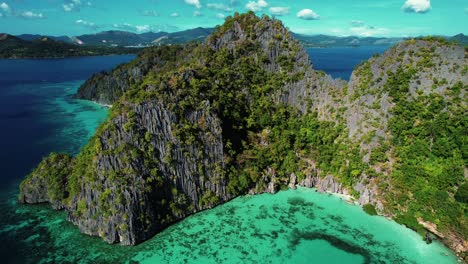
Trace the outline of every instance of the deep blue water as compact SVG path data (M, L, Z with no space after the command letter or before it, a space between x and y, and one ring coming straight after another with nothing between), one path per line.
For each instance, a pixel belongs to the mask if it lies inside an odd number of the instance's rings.
M67 150L76 151L79 147L61 143L55 136L67 123L56 119L62 116L53 115L59 110L53 100L62 99L72 103L70 90L64 92L65 86L60 84L66 83L66 89L76 89L80 84L94 73L104 70L109 70L122 63L133 59L135 55L125 55L121 56L88 57L42 60L0 60L0 190L23 177L50 151L63 151ZM74 113L64 113L70 115Z
M307 48L307 51L312 61L312 63L315 69L323 71L335 78L340 78L348 81L354 68L362 62L370 58L375 54L381 54L389 48L389 46L363 46L361 47L344 47L322 48Z

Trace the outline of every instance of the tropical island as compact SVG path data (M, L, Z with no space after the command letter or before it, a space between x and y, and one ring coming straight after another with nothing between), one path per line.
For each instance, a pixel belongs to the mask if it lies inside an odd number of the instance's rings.
M462 46L437 38L411 39L398 44L380 56L376 56L358 66L349 82L334 79L322 72L314 70L303 47L283 25L281 21L249 12L228 17L204 42L144 49L133 62L121 66L111 72L95 75L79 89L76 98L112 105L108 120L101 125L94 136L77 156L53 153L42 161L20 186L19 201L23 203L50 203L53 208L66 210L70 221L84 233L100 237L110 243L134 245L148 239L169 225L194 213L208 209L242 195L277 191L298 186L315 187L319 190L352 195L368 213L384 215L414 230L426 238L429 231L466 260L468 250L466 215L468 188L466 181L467 148L466 92L468 83L467 50Z
M141 49L137 48L121 47L88 46L81 46L52 39L48 37L42 37L29 41L7 34L0 34L0 58L5 59L36 58L60 58L71 57L94 56L126 54L131 54L138 53Z

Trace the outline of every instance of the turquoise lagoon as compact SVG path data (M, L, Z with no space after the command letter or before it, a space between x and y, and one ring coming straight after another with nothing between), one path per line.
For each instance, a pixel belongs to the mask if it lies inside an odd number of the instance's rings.
M16 246L20 247L18 260L25 263L415 263L428 264L457 263L456 257L446 248L438 242L427 245L418 234L383 217L369 216L358 206L350 204L339 196L319 193L313 189L299 188L295 190L282 191L274 195L268 194L240 197L213 209L196 214L168 228L148 241L133 247L107 244L99 239L81 234L76 227L65 220L67 214L50 210L47 205L29 206L15 204L16 192L12 191L0 206L7 209L7 217L16 222L3 226L0 235L17 239Z

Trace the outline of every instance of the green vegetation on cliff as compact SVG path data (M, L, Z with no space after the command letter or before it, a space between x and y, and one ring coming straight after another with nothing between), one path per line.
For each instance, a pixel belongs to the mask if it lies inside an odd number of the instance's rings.
M396 221L409 227L424 235L423 223L431 223L437 226L437 232L449 237L448 240L459 240L451 244L453 248L463 252L463 244L468 234L466 219L467 201L462 198L466 182L466 167L468 159L467 139L468 118L466 117L468 77L467 72L463 70L466 66L466 51L461 47L438 38L425 38L421 40L410 40L397 46L382 56L374 58L357 69L361 96L367 93L372 95L377 102L377 107L361 107L360 111L376 113L368 116L370 128L372 140L370 160L371 168L376 175L384 213L392 215ZM387 127L382 129L382 123Z
M72 157L66 154L51 153L48 157L44 158L37 168L27 176L20 186L20 195L19 200L23 202L32 203L50 202L55 208L61 208L66 199L70 197L68 189L68 183L70 174L72 171Z
M103 237L108 241L135 244L175 221L191 213L214 206L238 195L278 190L292 184L315 185L324 183L324 189L336 191L345 189L366 205L364 209L371 214L381 213L394 217L397 221L423 233L421 222L435 223L438 231L448 236L452 247L456 248L466 237L466 191L467 135L466 98L467 78L465 52L462 47L434 40L411 40L398 45L382 56L376 56L356 69L350 83L340 82L312 69L307 54L278 20L256 16L252 12L227 18L204 43L170 47L151 48L140 54L137 60L110 73L94 76L79 92L80 98L113 103L109 117L78 156L68 163L65 188L67 205L73 222L89 233ZM49 161L40 165L38 171L51 165Z
M464 180L464 169L468 160L468 149L466 148L468 119L459 96L459 91L467 88L460 82L449 88L445 97L437 93L422 94L408 100L409 82L417 70L411 68L405 72L399 69L387 82L387 88L395 106L391 111L393 115L389 123L393 137L394 155L398 158L392 173L392 187L394 191L390 196L389 204L393 203L394 209L397 214L405 214L416 219L420 217L426 221L436 223L441 230L453 228L458 232L467 236L468 230L465 222L466 218L464 211L466 204L457 202L454 198L457 188ZM403 213L400 209L402 204L406 207ZM413 225L403 222L409 226L416 229Z

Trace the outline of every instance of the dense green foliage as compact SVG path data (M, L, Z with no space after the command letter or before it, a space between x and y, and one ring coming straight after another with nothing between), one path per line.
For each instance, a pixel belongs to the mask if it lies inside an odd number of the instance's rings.
M178 67L177 63L190 57L189 52L196 44L191 43L183 46L176 45L146 48L139 53L136 60L120 65L108 73L103 71L95 74L82 85L75 96L75 98L97 101L101 103L112 104L120 98L125 91L139 88L147 74L151 71L151 74L156 74L161 71L167 71Z
M455 198L458 202L463 203L468 203L468 183L465 182L465 183L460 186L456 193Z
M65 199L69 197L68 187L68 178L72 169L72 157L66 154L52 153L49 156L45 157L34 171L29 174L21 184L20 189L23 190L29 189L34 192L46 192L44 194L51 203L62 203Z
M93 56L123 54L129 54L138 53L141 49L134 48L114 47L92 46L80 46L50 39L48 38L43 38L32 41L27 41L8 35L4 34L0 36L0 58L59 58L68 57Z
M374 205L370 204L365 204L363 207L363 210L368 214L373 216L378 214L377 213L377 212Z
M468 233L465 211L466 204L459 203L454 198L457 187L466 185L464 177L464 168L468 162L467 135L468 118L464 113L464 109L458 96L461 82L451 88L450 96L445 98L436 93L421 95L408 99L409 83L415 73L414 69L403 70L400 68L395 74L391 74L386 86L395 104L389 124L393 136L392 143L397 161L392 176L392 191L388 196L388 202L394 212L398 215L397 220L417 230L421 229L415 219L419 218L437 224L440 230L453 229L466 237ZM458 196L463 198L463 189ZM463 201L460 197L459 201Z

